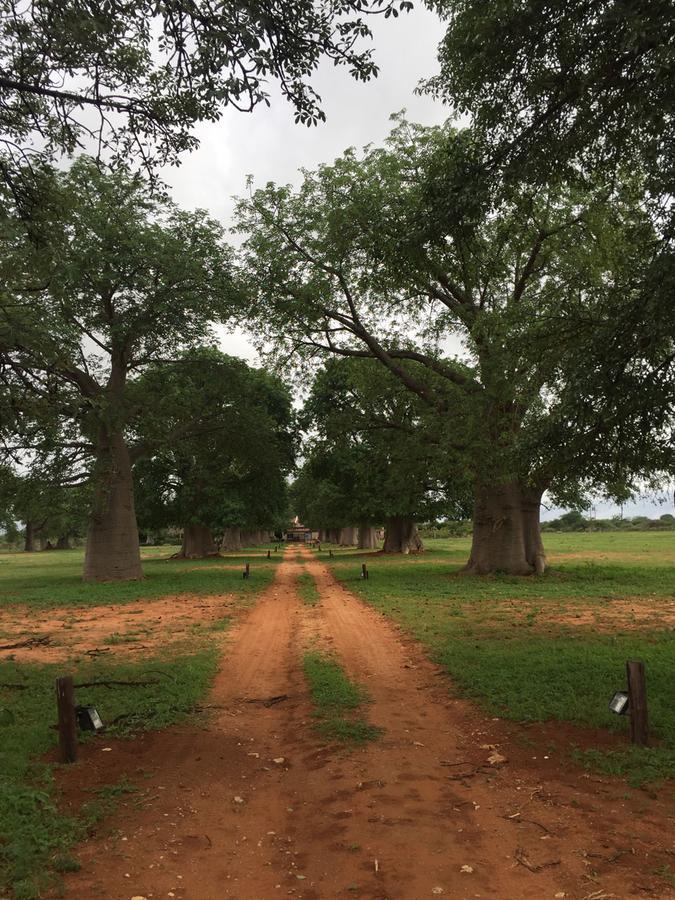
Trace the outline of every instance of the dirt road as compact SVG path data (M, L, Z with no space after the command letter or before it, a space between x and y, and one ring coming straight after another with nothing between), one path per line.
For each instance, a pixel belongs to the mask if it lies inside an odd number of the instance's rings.
M87 746L82 761L61 776L63 803L78 805L84 788L113 782L125 775L140 788L106 824L106 831L78 849L81 871L66 878L68 898L185 898L189 900L347 897L410 900L437 896L510 900L565 897L592 900L643 896L672 897L656 870L675 858L666 807L654 800L626 799L622 784L560 767L554 758L531 760L532 748L507 743L510 732L463 701L450 699L447 682L410 639L336 583L323 565L305 548L289 548L274 583L228 635L222 664L210 698L211 715L202 729L172 729L128 742L99 740ZM367 718L385 730L381 739L353 752L325 744L313 729L312 710L302 671L302 655L308 646L317 644L333 651L352 678L366 685L372 699ZM313 608L301 604L294 583L304 565L315 576L322 600ZM507 760L493 765L488 760L496 751Z

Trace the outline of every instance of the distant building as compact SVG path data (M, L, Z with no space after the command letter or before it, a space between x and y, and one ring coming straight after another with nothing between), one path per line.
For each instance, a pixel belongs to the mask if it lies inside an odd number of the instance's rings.
M284 533L284 539L288 542L309 542L318 538L318 532L313 532L310 528L303 525L299 522L299 518L296 516L291 524Z

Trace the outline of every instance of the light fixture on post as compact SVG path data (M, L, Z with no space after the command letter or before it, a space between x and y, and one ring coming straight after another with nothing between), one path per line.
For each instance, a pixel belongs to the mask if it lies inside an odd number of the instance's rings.
M78 725L81 731L92 731L96 733L104 729L104 725L96 708L92 706L76 706L75 711Z
M617 715L627 715L629 711L629 696L627 692L621 691L614 692L614 694L609 703L609 709Z

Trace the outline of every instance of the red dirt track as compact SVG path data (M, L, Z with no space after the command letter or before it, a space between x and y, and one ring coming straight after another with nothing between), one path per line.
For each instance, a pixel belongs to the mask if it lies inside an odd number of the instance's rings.
M675 808L611 779L590 777L546 750L553 729L523 734L522 729L485 716L465 701L452 699L441 671L427 661L418 645L334 581L327 569L303 548L289 548L273 584L225 637L223 660L208 703L214 709L202 728L174 728L126 742L99 738L83 747L81 761L58 774L63 806L77 808L92 787L116 782L125 774L139 789L77 853L82 871L66 877L67 898L157 898L267 900L278 897L413 900L437 896L455 898L607 900L611 898L675 896L657 870L675 866ZM315 644L332 650L352 678L366 686L373 700L365 712L370 722L385 729L381 739L353 752L325 742L313 729L312 709L302 671L303 652ZM316 607L303 606L294 587L303 562L316 578L322 599ZM507 759L498 766L487 761L495 749ZM267 707L260 701L286 694L287 699Z

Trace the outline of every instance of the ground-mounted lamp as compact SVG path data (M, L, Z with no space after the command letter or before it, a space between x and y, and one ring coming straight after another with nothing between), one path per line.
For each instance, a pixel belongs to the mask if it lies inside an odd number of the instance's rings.
M627 692L621 691L614 692L614 694L609 703L609 709L614 713L618 715L627 715L629 712L629 696Z
M81 731L91 731L98 733L104 729L104 725L100 716L96 708L92 706L76 706L75 711L78 726Z

